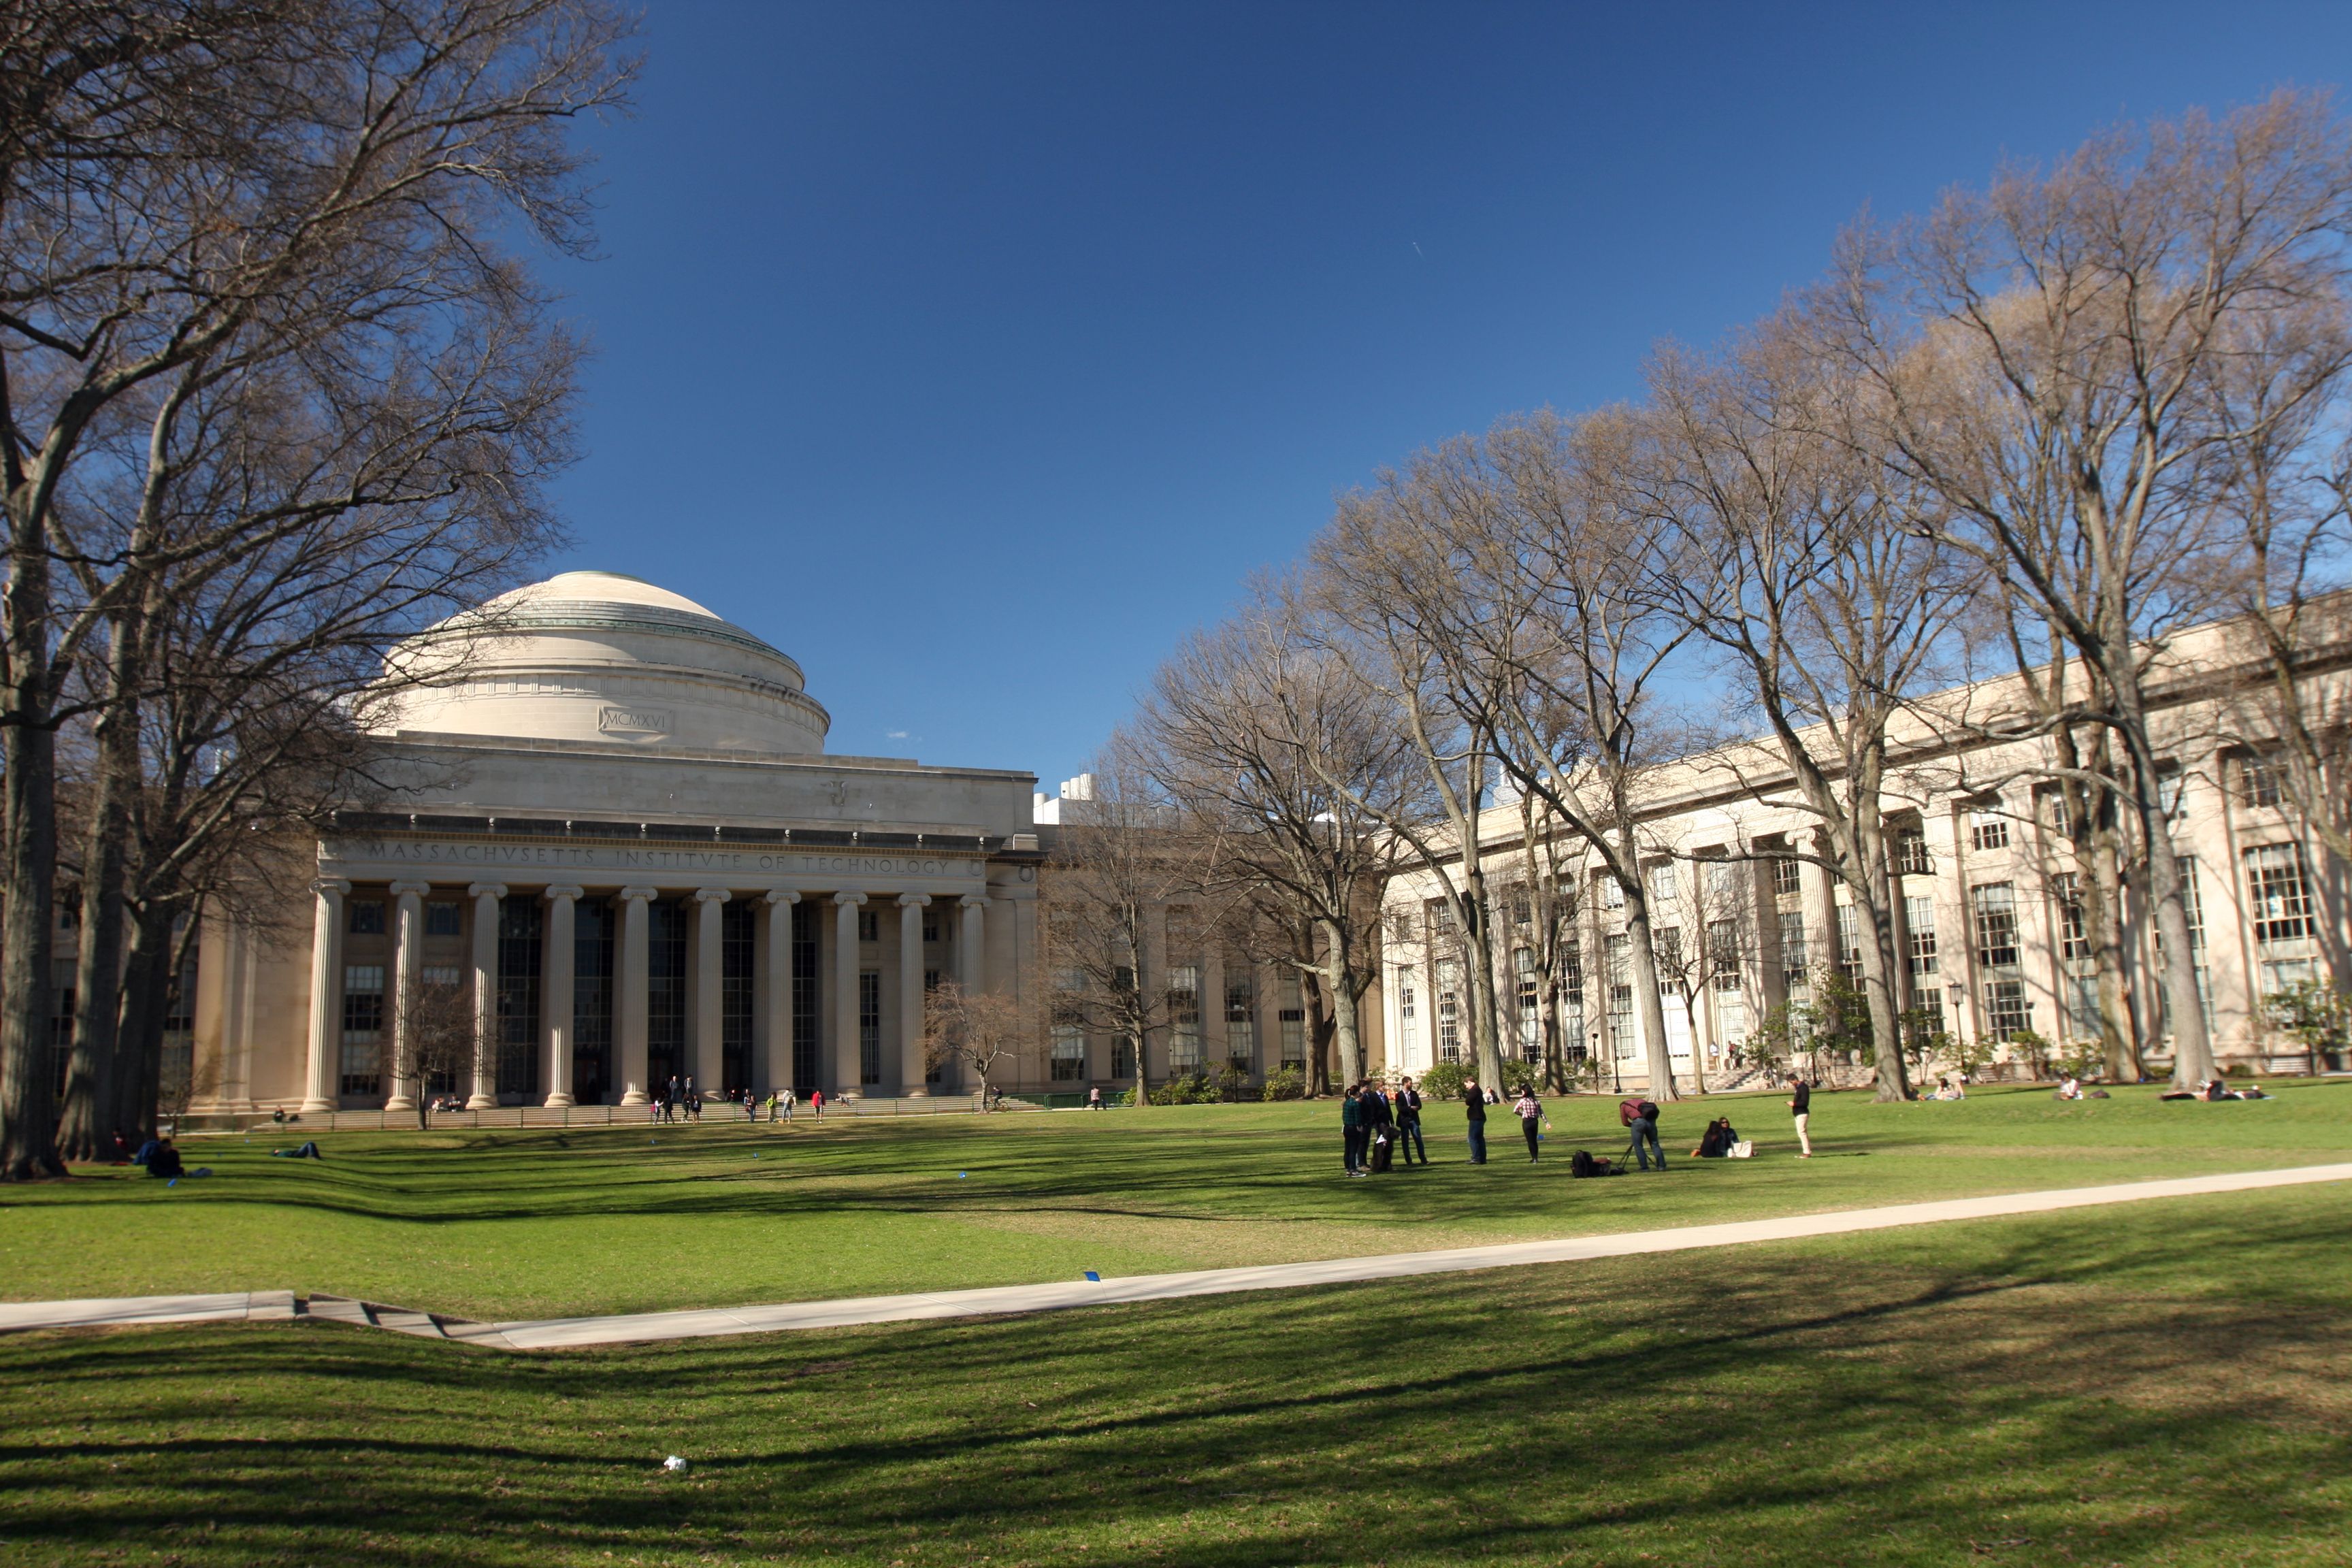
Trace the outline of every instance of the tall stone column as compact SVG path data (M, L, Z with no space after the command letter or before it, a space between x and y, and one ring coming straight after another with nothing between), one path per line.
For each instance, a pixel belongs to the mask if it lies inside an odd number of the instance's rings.
M923 911L930 901L929 895L907 892L897 899L900 911L898 1008L901 1095L925 1098L929 1093L924 1037L924 949L922 936Z
M315 882L314 937L311 980L311 1013L307 1067L306 1094L299 1109L307 1114L335 1110L340 1064L343 900L352 885L342 879L326 878Z
M703 889L695 893L698 909L694 1056L698 1090L705 1099L724 1089L723 952L723 906L731 897L727 889Z
M767 1083L772 1091L793 1084L795 996L792 953L792 934L794 908L801 900L798 891L779 889L764 896L768 908L763 983L761 988L766 1026Z
M575 1044L575 905L584 889L576 886L555 886L544 889L550 907L546 929L541 1010L544 1022L543 1036L548 1055L547 1081L550 1090L544 1104L552 1109L574 1105L573 1075Z
M472 1087L467 1110L488 1109L496 1106L495 1053L497 1046L497 973L499 905L508 891L504 884L476 883L468 887L468 895L475 900L472 947L475 1047Z
M979 995L985 988L987 969L984 946L986 913L990 901L985 896L967 895L960 899L961 927L958 952L960 983L966 994Z
M859 892L835 893L835 1039L837 1094L855 1097L863 1093L859 1025L860 1021L858 913L867 896Z
M646 905L659 891L650 887L630 887L620 889L623 908L618 997L618 1074L625 1089L619 1104L638 1107L649 1103L647 1089L649 1026L649 920Z
M394 973L391 1002L392 1018L391 1093L384 1108L388 1111L413 1111L425 1087L418 1081L413 1059L414 1047L408 1037L421 977L424 896L431 891L429 882L394 882L389 888L394 898Z

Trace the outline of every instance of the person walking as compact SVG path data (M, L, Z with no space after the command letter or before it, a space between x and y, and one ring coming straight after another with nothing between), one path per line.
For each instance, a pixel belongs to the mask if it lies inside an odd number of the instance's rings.
M1422 1132L1422 1098L1411 1078L1402 1079L1395 1102L1398 1145L1407 1165L1412 1164L1416 1152L1421 1164L1425 1165L1429 1163Z
M1087 1110L1099 1110L1104 1109L1102 1090L1099 1085L1090 1087L1087 1104Z
M1792 1113L1795 1130L1801 1144L1800 1158L1810 1158L1811 1153L1809 1133L1811 1084L1801 1077L1793 1079L1791 1097L1788 1103Z
M792 1121L796 1101L796 1096L793 1089L788 1086L782 1089L779 1098L779 1106L782 1121L788 1122Z
M1343 1163L1345 1174L1349 1177L1361 1176L1362 1152L1364 1143L1364 1109L1360 1097L1360 1085L1350 1085L1343 1095L1339 1109L1343 1137Z
M1530 1163L1537 1163L1539 1152L1541 1108L1530 1087L1523 1082L1512 1108L1520 1120Z
M1467 1120L1467 1133L1471 1163L1481 1166L1486 1163L1486 1097L1474 1078L1464 1081L1463 1094Z
M689 1075L685 1080L683 1097L685 1113L690 1121L698 1123L701 1112L701 1098L698 1090L695 1079Z

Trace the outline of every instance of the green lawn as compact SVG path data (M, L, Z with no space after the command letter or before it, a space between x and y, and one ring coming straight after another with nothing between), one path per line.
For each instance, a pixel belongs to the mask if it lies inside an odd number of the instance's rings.
M2288 1083L2265 1103L2160 1104L2147 1089L2080 1105L2058 1105L2045 1090L1981 1093L1964 1104L1877 1105L1860 1093L1816 1098L1816 1160L1798 1161L1779 1097L1732 1097L1667 1110L1670 1173L1591 1183L1567 1179L1570 1149L1618 1150L1613 1099L1559 1101L1545 1162L1530 1169L1507 1116L1496 1123L1492 1164L1465 1163L1459 1106L1430 1113L1434 1167L1349 1183L1339 1176L1338 1112L1329 1103L798 1123L783 1130L717 1120L699 1128L328 1134L322 1163L270 1158L299 1129L188 1142L188 1157L218 1173L169 1189L132 1171L85 1171L86 1179L0 1193L0 1295L11 1300L267 1288L339 1293L486 1319L646 1310L1008 1283L1414 1249L2340 1159L2352 1148L2352 1083ZM1693 1163L1683 1158L1707 1116L1720 1111L1761 1142L1756 1161Z
M2352 1285L2344 1190L2315 1186L1685 1255L1039 1315L521 1357L317 1323L0 1336L0 1564L538 1564L852 1563L891 1568L1053 1563L1254 1567L1299 1563L1848 1564L2344 1564L2352 1530ZM2068 1130L2093 1149L2026 1173L2118 1176L2187 1158L2131 1106ZM2007 1171L1980 1150L2043 1148L2034 1101L1981 1101L1958 1139L1953 1182L1971 1185ZM1904 1116L1839 1105L1877 1179L1906 1194L1932 1188ZM907 1160L913 1214L940 1211L911 1151L989 1150L1001 1172L1061 1132L997 1132L871 1142ZM1108 1178L1134 1231L1201 1194L1141 1154L1161 1134L1133 1129L1139 1170ZM2290 1097L2237 1148L2250 1161L2323 1152L2296 1136L2317 1093ZM1278 1174L1235 1192L1237 1166L1211 1160L1206 1178L1251 1209L1278 1215L1309 1201ZM1443 1202L1323 1185L1314 1201L1349 1214L1399 1205L1418 1235ZM1643 1199L1549 1189L1544 1203L1604 1224L1643 1218ZM661 1257L681 1271L718 1264L692 1203ZM394 1161L355 1207L432 1197ZM1727 1205L1713 1173L1657 1184L1699 1208ZM1853 1194L1838 1162L1812 1163L1823 1194ZM665 1153L663 1170L710 1179L691 1155ZM1518 1224L1502 1200L1480 1223Z

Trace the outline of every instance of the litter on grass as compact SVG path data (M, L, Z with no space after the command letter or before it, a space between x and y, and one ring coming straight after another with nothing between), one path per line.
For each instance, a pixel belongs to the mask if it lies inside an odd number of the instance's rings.
M686 1471L688 1468L688 1461L681 1457L671 1454L664 1460L662 1468L667 1472L677 1473Z

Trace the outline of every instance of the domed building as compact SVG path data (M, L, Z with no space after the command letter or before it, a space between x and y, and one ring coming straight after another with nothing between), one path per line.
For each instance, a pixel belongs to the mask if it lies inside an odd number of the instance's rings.
M690 1078L703 1093L824 1089L829 1095L926 1095L964 1087L924 1061L919 1028L926 989L950 977L974 990L1019 993L1035 954L1034 774L825 753L830 718L788 656L684 596L619 574L572 571L509 593L410 639L388 658L385 688L365 716L385 750L386 799L336 816L318 844L313 907L302 921L208 921L201 936L192 1110L413 1109L418 1095L460 1094L470 1106L641 1104ZM410 1038L431 1029L420 996L462 996L484 1047L453 1068Z

